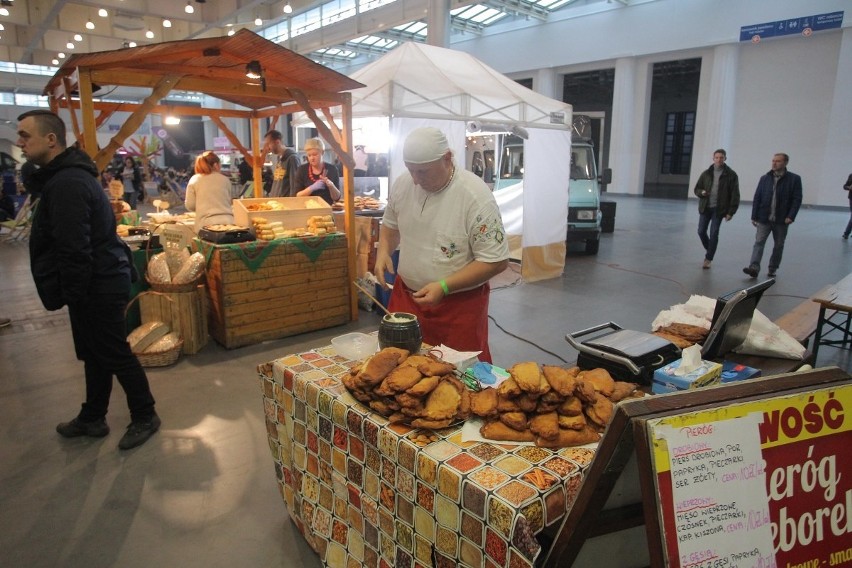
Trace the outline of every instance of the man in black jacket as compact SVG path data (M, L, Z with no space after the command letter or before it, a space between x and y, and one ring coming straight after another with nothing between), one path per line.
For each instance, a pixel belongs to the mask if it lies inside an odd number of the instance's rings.
M699 197L699 217L698 234L706 252L703 264L703 269L709 269L714 258L718 243L719 232L722 220L730 221L738 208L740 197L737 173L726 164L726 151L718 148L713 155L713 164L702 173L694 189L695 195Z
M67 304L77 359L84 361L86 384L86 399L77 417L56 427L57 432L64 437L102 437L110 433L106 418L114 374L125 392L132 420L119 444L119 448L128 449L142 444L159 429L160 423L145 372L126 341L124 310L129 298L131 279L131 269L126 247L117 236L114 214L104 191L100 185L96 166L87 154L76 148L66 148L66 129L62 120L51 111L33 110L18 116L18 144L27 159L40 167L32 176L42 189L42 199L34 215L30 239L31 271L41 300L47 310L58 310Z

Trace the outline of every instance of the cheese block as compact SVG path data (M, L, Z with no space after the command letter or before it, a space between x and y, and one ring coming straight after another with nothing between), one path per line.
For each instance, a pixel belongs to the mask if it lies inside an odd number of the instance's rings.
M169 333L169 327L166 323L159 321L152 321L143 324L136 328L128 335L127 340L130 346L132 352L139 353L143 352L153 344Z

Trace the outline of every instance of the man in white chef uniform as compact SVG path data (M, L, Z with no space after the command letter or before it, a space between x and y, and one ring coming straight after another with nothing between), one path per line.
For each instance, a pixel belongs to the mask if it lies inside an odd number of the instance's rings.
M390 254L400 249L398 272L389 303L389 310L416 314L420 322L424 342L434 345L444 344L459 351L481 351L480 360L492 362L488 341L488 321L489 279L505 270L508 265L509 250L500 213L492 192L479 177L457 166L445 135L437 128L427 127L413 130L404 141L403 158L407 170L393 184L383 219L375 268L380 283L385 287L384 272L395 274Z

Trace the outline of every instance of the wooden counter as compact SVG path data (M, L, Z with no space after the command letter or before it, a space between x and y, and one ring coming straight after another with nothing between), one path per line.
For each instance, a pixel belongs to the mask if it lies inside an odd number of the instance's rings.
M343 324L350 321L350 291L347 261L347 239L342 233L322 236L219 245L196 239L193 244L194 249L202 252L207 260L206 276L209 299L209 328L211 336L226 348L233 348Z

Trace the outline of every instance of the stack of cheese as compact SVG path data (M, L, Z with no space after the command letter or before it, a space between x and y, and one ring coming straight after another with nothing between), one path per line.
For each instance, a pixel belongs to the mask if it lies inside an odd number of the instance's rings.
M256 238L262 240L270 240L294 237L298 235L298 231L289 230L285 230L281 221L270 221L262 217L256 217L251 220L255 230Z
M159 321L151 321L141 325L135 329L128 335L127 340L133 353L158 353L175 348L180 340L180 335L176 332L170 332L169 326L163 322Z
M313 216L308 219L308 224L307 228L308 232L317 235L323 235L337 232L336 226L334 221L332 215L323 215L319 216Z

